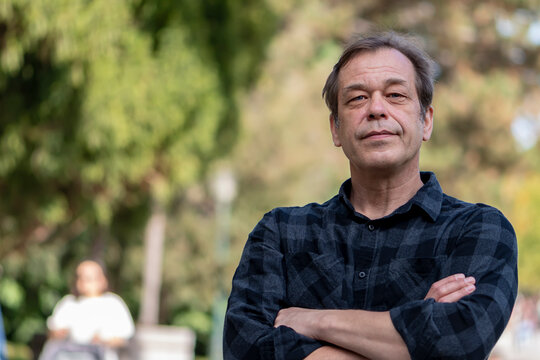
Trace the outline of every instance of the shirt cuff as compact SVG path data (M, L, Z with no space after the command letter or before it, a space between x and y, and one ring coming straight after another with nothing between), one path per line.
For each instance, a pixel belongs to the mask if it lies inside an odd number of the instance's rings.
M281 360L285 360L303 359L323 345L321 342L297 333L291 328L284 326L280 326L272 331L272 341L265 341L260 347L262 359Z
M390 316L394 326L400 334L407 346L411 359L429 359L433 348L438 338L440 338L440 333L436 325L433 321L433 307L435 303L435 299L428 299L409 302L403 305L390 310Z

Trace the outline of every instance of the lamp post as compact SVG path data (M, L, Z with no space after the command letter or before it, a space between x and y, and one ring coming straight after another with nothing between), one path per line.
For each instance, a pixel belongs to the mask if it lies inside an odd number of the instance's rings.
M223 271L227 262L229 253L230 233L231 205L236 195L236 180L231 170L227 168L218 172L211 185L216 204L216 230L215 247L216 260L218 271L218 282L216 294L213 307L212 331L210 349L210 360L219 360L223 359L222 347L223 337L223 329L227 297L225 293L224 279L222 277Z

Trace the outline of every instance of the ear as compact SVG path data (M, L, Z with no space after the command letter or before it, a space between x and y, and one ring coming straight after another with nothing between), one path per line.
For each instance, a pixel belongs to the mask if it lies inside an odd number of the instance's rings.
M330 123L330 127L332 135L333 142L336 147L340 147L341 146L341 142L339 138L338 125L336 122L336 120L332 114L329 117Z
M423 128L423 141L428 141L431 137L432 132L433 128L433 120L434 110L432 106L429 106L424 117Z

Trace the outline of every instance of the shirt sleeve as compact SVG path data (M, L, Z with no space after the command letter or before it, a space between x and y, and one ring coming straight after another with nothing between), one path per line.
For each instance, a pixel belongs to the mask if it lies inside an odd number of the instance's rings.
M118 338L127 340L134 335L134 324L129 310L126 304L118 295L112 293L108 293L104 296L107 301L106 306L103 310L104 314L104 322L100 328L99 333L100 337L107 340Z
M57 330L65 329L69 329L72 327L74 315L74 308L75 304L73 295L66 295L57 303L55 307L51 316L47 320L47 328L52 331Z
M224 359L303 359L323 344L317 341L299 334L290 328L283 326L274 329L274 322L278 312L286 302L286 291L285 276L283 266L283 254L280 249L279 232L273 212L265 215L249 236L238 267L234 276L231 294L229 298L224 327Z
M404 339L412 359L486 359L508 323L517 293L517 246L514 230L506 218L496 209L481 205L466 221L461 234L454 243L448 259L442 271L441 279L456 273L462 273L476 278L476 290L471 294L454 303L437 303L432 299L409 302L390 311L391 318L395 327Z

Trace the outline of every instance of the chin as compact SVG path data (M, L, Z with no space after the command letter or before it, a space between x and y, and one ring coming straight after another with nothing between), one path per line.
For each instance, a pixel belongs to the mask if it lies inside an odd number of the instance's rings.
M366 168L372 169L375 170L388 170L390 169L399 167L400 163L400 162L395 159L388 157L378 157L380 158L370 160L372 161L366 161Z

